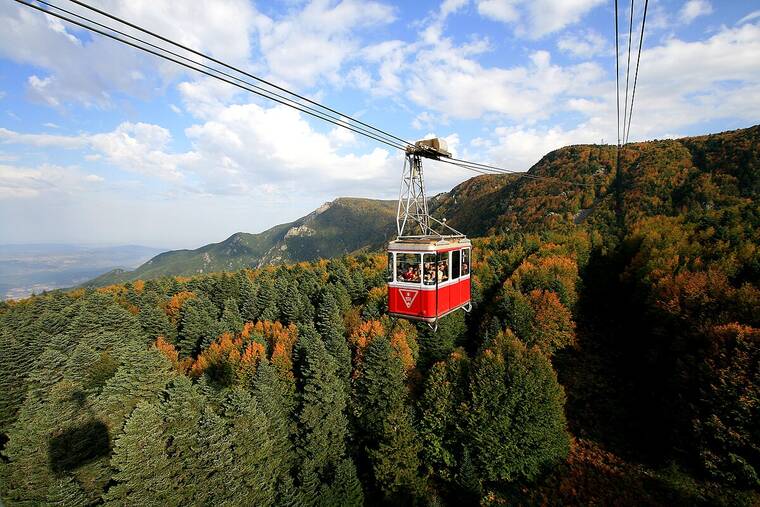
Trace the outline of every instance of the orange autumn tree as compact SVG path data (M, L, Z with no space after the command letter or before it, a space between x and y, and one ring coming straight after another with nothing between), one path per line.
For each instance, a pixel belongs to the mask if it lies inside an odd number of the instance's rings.
M164 309L172 324L176 325L179 319L182 306L188 300L196 297L195 293L188 291L182 291L173 295L166 304L165 309Z
M249 384L252 380L261 361L269 360L281 375L292 378L292 350L298 336L297 329L294 325L284 326L280 322L261 321L254 324L249 322L245 324L242 332L238 335L224 333L199 355L190 369L190 374L196 378L205 375L222 385Z
M375 338L387 336L396 356L400 359L407 373L416 366L416 331L413 325L406 321L400 321L389 331L384 323L378 320L370 320L361 323L349 336L348 341L353 351L354 367L354 378L360 369L366 348Z
M180 360L178 352L172 343L167 342L163 336L158 336L154 344L154 345L171 363L178 372L185 374L190 370L192 363L192 358L187 358Z

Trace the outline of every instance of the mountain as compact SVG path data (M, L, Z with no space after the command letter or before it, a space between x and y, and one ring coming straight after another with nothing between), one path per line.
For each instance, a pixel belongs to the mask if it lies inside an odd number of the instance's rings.
M168 275L182 276L259 267L270 264L305 261L333 257L362 250L378 249L391 238L395 231L396 201L390 201L354 198L339 198L323 205L311 213L293 222L277 225L259 234L236 233L220 243L213 243L194 250L179 250L162 253L149 260L133 271L119 269L108 272L84 284L95 287L139 279L155 278Z
M118 268L132 269L158 253L161 249L137 245L128 245L103 247L66 244L12 244L0 246L0 299L25 297L35 292L75 286L107 270Z
M608 230L623 222L631 223L646 215L682 213L693 207L716 205L733 195L745 195L758 187L757 164L760 125L746 129L695 137L634 143L625 146L621 153L621 178L616 182L615 161L616 147L611 145L572 145L548 153L523 175L483 175L472 178L430 199L429 208L432 215L471 237L514 231L538 231L585 222ZM84 286L102 286L131 280L154 278L167 275L183 276L274 264L328 258L362 250L379 249L394 234L396 202L354 198L340 198L293 222L275 226L259 234L237 233L220 243L210 244L195 250L181 250L162 253L133 271L114 270L87 282Z
M745 129L686 138L632 143L621 149L620 180L616 179L615 163L616 147L611 145L576 145L564 147L547 154L523 176L478 176L458 185L451 192L437 196L431 206L434 214L449 217L448 224L474 237L509 231L538 231L585 222L593 226L608 229L620 223L630 225L647 216L662 215L687 215L708 209L718 209L744 201L749 205L760 191L760 125Z

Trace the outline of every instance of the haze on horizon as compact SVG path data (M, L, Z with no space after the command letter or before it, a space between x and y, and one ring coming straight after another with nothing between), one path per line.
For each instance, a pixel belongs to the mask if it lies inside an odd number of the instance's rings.
M294 219L339 196L396 198L402 162L400 154L284 108L63 24L9 1L0 5L0 36L0 216L0 243L138 244L168 248L191 248L222 240L237 231L257 232ZM445 137L457 156L524 171L548 151L569 144L615 142L614 38L611 3L602 0L562 1L451 0L413 3L359 0L315 1L287 5L243 0L191 2L97 0L93 4L253 72L410 140L435 135ZM650 3L631 141L708 133L750 126L760 118L760 10L742 1L666 0ZM430 195L447 189L473 175L459 168L430 164L425 167Z

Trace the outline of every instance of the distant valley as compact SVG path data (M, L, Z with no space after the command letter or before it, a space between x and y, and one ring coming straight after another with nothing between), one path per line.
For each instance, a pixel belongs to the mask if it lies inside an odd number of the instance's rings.
M163 250L161 249L135 245L100 247L64 244L18 244L16 245L0 245L0 300L22 298L32 294L55 289L77 286L106 271L118 268L133 269Z

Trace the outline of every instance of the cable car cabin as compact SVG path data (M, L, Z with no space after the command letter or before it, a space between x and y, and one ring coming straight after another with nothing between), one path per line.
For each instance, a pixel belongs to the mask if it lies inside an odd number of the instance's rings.
M428 239L423 237L396 240L389 243L388 252L388 305L390 314L398 317L426 322L437 326L438 319L460 308L470 310L471 290L470 276L471 260L471 242L465 238L443 238L436 236Z

